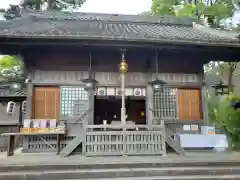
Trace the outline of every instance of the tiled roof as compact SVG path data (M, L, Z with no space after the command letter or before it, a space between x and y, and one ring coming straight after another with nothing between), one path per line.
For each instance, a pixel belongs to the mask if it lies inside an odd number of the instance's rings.
M49 12L40 12L25 10L20 18L14 20L0 21L0 37L21 37L61 39L75 39L118 40L131 41L154 42L188 42L197 44L198 43L215 43L226 44L226 43L239 45L239 39L237 39L237 33L229 32L222 33L221 31L214 31L200 24L199 20L192 18L160 17L137 15L124 15L108 14L86 13Z
M7 90L3 91L0 91L0 98L3 97L26 97L26 93L25 90L16 92L12 92Z
M1 85L0 88L0 98L7 97L25 97L26 95L26 89L24 88L17 91L15 91L11 90L10 86L12 85L10 84L6 84L8 83Z

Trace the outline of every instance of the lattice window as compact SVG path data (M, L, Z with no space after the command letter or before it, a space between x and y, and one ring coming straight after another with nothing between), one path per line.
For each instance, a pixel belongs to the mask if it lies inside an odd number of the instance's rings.
M156 118L167 119L176 119L178 118L177 101L177 89L173 88L164 88L162 92L155 92L153 96L153 105L154 115Z
M84 89L83 87L62 87L61 90L61 115L63 116L74 117L82 115L83 112L87 110L86 109L88 104L88 94Z

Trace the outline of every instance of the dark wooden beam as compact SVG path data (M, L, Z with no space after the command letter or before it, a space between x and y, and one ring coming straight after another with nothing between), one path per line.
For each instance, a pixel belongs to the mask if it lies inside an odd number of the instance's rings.
M44 51L58 47L57 48L59 52L60 47L66 50L78 51L81 49L86 49L90 47L97 49L111 49L114 51L119 51L123 46L129 51L133 51L135 50L139 52L145 51L146 52L151 52L155 48L159 49L161 56L165 56L169 58L176 56L182 56L191 57L195 60L199 60L207 62L210 61L239 61L240 53L240 47L230 47L206 45L200 45L169 43L146 43L132 42L110 41L95 41L85 40L81 41L73 40L48 40L12 39L0 39L0 46L2 54L17 54L33 50Z

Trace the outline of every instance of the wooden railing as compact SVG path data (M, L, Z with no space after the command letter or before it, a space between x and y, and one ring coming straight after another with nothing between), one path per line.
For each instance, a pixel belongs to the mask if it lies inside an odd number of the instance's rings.
M114 155L152 155L166 155L165 136L165 128L163 120L160 125L148 126L150 125L88 125L86 129L86 139L83 153L87 156L91 156Z

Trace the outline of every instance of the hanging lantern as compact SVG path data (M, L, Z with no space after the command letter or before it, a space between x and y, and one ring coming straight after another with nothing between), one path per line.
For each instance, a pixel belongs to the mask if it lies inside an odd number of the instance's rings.
M224 85L223 83L220 83L213 86L213 87L215 90L215 94L216 96L221 95L225 95L229 94L229 89L228 85Z
M240 101L233 101L231 104L231 105L235 110L240 109Z
M149 82L149 84L151 84L153 88L153 91L156 92L163 91L164 85L165 84L167 83L163 81L158 79L158 73L159 75L158 66L158 53L156 49L155 58L156 72L156 79L153 81Z
M89 74L89 77L87 79L83 79L82 82L85 84L84 89L87 91L91 90L95 90L98 83L99 82L92 77L94 77L92 71L92 55L90 50L89 57L89 72L88 70Z
M90 75L89 78L83 80L81 81L85 84L84 89L87 91L91 90L95 90L96 88L97 83L98 85L98 81L96 81L93 77L92 79Z
M164 85L167 83L161 80L157 79L155 80L150 82L149 84L151 84L153 88L153 91L156 92L163 91Z

